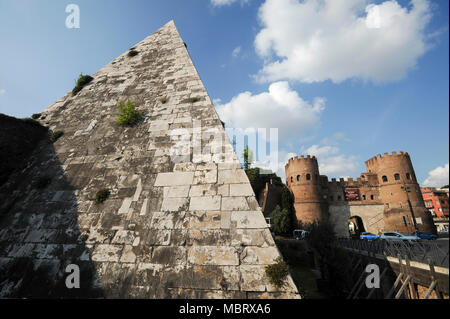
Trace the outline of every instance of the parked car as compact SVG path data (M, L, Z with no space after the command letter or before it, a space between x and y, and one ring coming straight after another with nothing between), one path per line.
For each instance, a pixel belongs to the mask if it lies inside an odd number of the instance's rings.
M360 239L363 240L375 240L379 239L380 236L377 235L369 232L362 232L360 235Z
M420 238L421 239L432 240L436 240L437 238L437 236L436 235L422 232L417 231L412 233L412 235L414 235Z
M304 230L297 229L293 231L293 238L296 239L302 240L306 238L309 233L308 231Z
M397 232L386 232L381 234L380 239L384 241L401 241L409 243L417 242L421 239L415 235L410 235L405 233Z

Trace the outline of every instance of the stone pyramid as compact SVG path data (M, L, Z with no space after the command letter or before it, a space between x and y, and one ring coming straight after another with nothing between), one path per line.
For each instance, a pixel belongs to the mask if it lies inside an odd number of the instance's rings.
M265 274L265 267L280 256L245 173L242 168L173 21L133 47L139 53L133 57L125 53L93 75L93 81L74 96L69 93L46 109L39 120L53 131L61 130L65 134L53 144L43 139L35 149L25 169L14 173L0 189L0 297L83 297L116 298L298 298L299 294L290 276L282 289L272 286ZM139 125L128 127L117 126L118 101L130 99L145 117ZM80 288L67 289L66 282L71 271L66 268L71 263L80 268ZM101 205L94 202L95 194L102 189L109 189L110 195ZM51 177L50 186L36 189L36 181Z

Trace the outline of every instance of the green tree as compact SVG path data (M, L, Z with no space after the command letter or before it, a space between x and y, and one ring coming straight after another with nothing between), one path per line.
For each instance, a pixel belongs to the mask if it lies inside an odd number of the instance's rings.
M283 185L284 186L281 195L281 208L286 209L292 212L293 210L293 200L292 195L290 191L287 187Z
M287 209L283 208L282 210L278 204L272 212L271 211L270 217L272 218L273 230L276 233L281 234L285 234L290 233L292 227L292 223L291 212Z
M253 160L253 152L249 149L248 145L247 145L244 150L243 154L244 160L244 169L247 170L249 169L251 164Z

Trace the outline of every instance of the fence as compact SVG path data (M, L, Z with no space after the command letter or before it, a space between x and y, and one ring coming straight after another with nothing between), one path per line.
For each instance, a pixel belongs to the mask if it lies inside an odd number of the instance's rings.
M424 241L409 243L410 242L375 240L371 241L350 239L339 239L338 242L340 246L353 249L367 252L371 254L379 254L393 257L402 256L402 257L407 256L409 260L424 263L428 263L428 257L433 262L435 266L439 266L449 268L449 254L448 241L441 244L435 241Z

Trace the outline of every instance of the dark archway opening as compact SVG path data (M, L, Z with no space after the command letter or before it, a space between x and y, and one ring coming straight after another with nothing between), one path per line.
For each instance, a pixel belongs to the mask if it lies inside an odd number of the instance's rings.
M363 221L362 221L361 217L357 216L353 216L348 219L348 221L349 233L351 238L355 238L359 239L359 237L361 233L366 231L364 225Z

